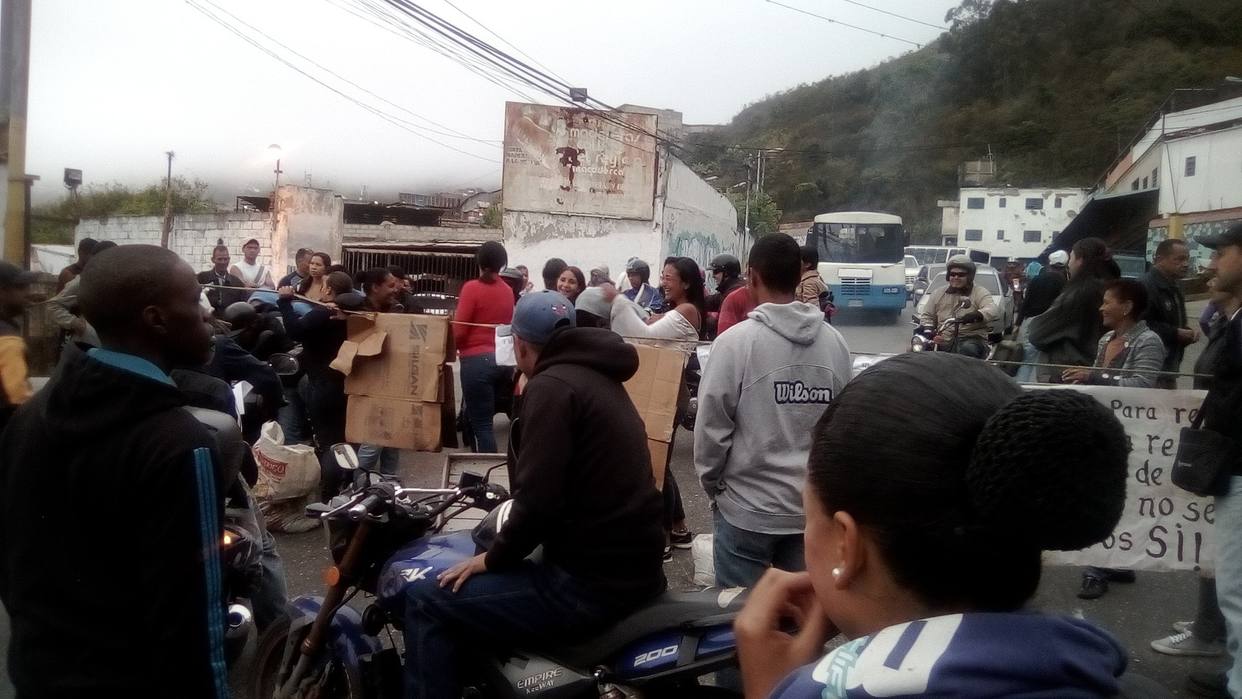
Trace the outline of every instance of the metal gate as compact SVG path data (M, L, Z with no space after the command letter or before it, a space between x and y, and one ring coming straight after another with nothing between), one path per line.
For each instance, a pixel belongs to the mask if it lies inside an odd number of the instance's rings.
M389 248L345 245L343 249L343 265L354 273L373 268L395 266L404 270L411 280L412 289L415 293L434 292L458 295L463 283L478 276L475 254L477 246L453 246L453 250L440 250Z

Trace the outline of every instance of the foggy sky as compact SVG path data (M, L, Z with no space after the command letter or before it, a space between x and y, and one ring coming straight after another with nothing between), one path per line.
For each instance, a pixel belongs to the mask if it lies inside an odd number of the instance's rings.
M175 150L174 174L207 180L221 203L246 190L271 191L274 163L265 151L270 143L280 144L284 182L311 182L355 197L364 183L371 198L388 199L397 192L499 187L500 146L429 133L429 137L479 157L460 154L394 125L295 72L178 0L37 0L33 9L27 172L42 176L33 193L37 202L62 195L62 168L82 168L87 185L118 181L133 185L152 184L164 176L164 150ZM687 123L726 123L745 105L799 84L870 66L913 49L910 45L808 17L760 0L626 0L607 4L593 0L452 0L454 4L570 82L611 105L629 103L681 110ZM366 14L356 0L195 0L259 42L355 98L400 120L444 131L313 66L211 6L211 2L311 60L408 111L475 138L500 141L505 100L526 100L473 74L455 62L349 13ZM837 0L782 0L785 4L925 44L941 32ZM867 4L938 25L957 0L867 0ZM424 0L423 6L495 46L514 51L442 0ZM541 103L558 103L529 87L519 89Z

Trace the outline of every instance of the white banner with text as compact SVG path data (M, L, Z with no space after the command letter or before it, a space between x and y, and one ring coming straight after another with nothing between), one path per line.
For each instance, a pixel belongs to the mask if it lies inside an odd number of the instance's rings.
M1206 395L1205 391L1148 389L1099 386L1075 386L1071 388L1088 394L1110 409L1124 427L1131 446L1127 486L1127 499L1121 520L1111 536L1099 544L1080 551L1046 553L1044 562L1056 565L1091 565L1104 567L1154 571L1193 570L1201 567L1214 568L1215 555L1214 536L1215 506L1212 498L1199 497L1174 485L1170 475L1177 452L1180 430L1191 423Z

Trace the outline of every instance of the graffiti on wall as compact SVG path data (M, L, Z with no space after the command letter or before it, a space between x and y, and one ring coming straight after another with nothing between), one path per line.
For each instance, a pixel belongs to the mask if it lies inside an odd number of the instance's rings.
M670 242L669 256L689 257L694 260L703 268L714 257L722 253L731 251L723 246L718 238L710 234L694 231L683 231L674 235Z

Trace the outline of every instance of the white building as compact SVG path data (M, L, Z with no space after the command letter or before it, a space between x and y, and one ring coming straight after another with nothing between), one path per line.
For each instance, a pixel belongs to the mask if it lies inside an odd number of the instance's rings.
M968 187L961 189L956 207L957 221L957 244L987 250L993 256L993 264L999 268L1009 261L1020 260L1025 262L1038 257L1078 213L1086 196L1086 190L1073 188L1042 188Z
M1093 195L1094 202L1106 206L1113 200L1148 201L1147 252L1149 258L1158 243L1169 237L1186 239L1202 265L1210 252L1197 246L1197 240L1202 236L1218 232L1242 220L1242 96L1179 111L1157 114L1147 130L1110 170L1101 189Z

